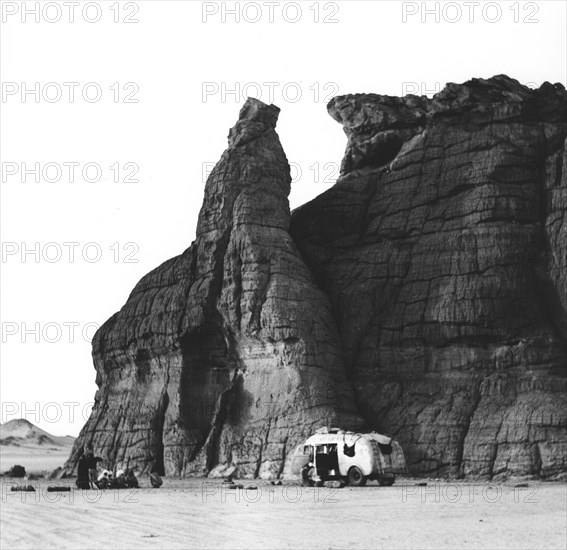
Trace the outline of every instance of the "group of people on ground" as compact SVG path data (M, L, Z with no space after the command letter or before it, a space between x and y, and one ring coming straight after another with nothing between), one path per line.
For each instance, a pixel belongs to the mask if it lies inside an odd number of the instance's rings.
M78 464L78 475L76 484L79 489L108 489L139 488L138 480L133 470L128 468L125 470L119 469L114 472L104 468L99 474L98 467L98 463L103 461L103 459L94 455L92 448L87 447L80 458ZM163 482L154 464L150 472L150 480L152 487L157 488L161 486Z
M115 474L105 469L98 476L96 481L94 482L97 488L102 489L110 489L115 488L119 489L126 488L138 488L139 484L134 472L130 468L125 471L121 469L117 470Z

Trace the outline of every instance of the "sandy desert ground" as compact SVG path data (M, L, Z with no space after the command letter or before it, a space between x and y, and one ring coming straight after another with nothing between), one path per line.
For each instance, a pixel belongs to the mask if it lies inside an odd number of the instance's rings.
M55 448L41 449L21 447L0 447L0 472L6 472L15 464L24 465L27 473L38 474L46 474L63 465L69 456L70 448Z
M14 465L21 465L25 467L28 474L46 474L63 465L69 456L75 437L67 436L55 436L41 429L24 419L15 419L0 425L0 472L4 473Z
M528 482L527 486L517 487L513 484L475 484L428 481L426 486L417 486L424 480L401 480L390 488L370 484L364 488L303 488L291 483L276 487L264 482L241 481L245 489L229 490L219 480L195 479L166 479L162 489L150 489L147 478L141 478L142 489L136 490L80 491L75 489L69 493L51 493L46 490L48 482L32 482L38 490L34 493L14 493L9 490L14 481L2 478L1 548L348 548L566 548L567 484Z

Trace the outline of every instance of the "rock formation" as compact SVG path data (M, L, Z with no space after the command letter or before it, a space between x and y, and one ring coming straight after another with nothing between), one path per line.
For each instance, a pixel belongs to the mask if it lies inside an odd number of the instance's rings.
M133 290L124 307L102 326L92 342L98 389L92 413L65 467L74 469L82 445L89 444L112 464L148 469L153 464L167 474L200 474L236 465L241 476L278 477L295 446L318 426L331 425L389 433L401 441L413 473L499 477L511 475L553 476L567 472L567 181L566 169L567 99L564 87L547 83L534 91L505 76L448 86L433 98L351 95L334 98L328 106L331 116L343 124L348 140L341 176L334 187L290 215L287 198L290 188L289 166L275 130L279 109L249 98L229 136L229 146L208 179L195 242L185 252L146 275Z
M417 473L482 476L533 475L551 476L567 470L567 178L566 165L567 99L564 87L547 83L533 91L502 75L488 80L475 79L462 85L450 84L434 97L355 95L334 98L327 107L332 117L343 124L348 140L341 176L333 188L293 213L291 232L319 285L331 299L349 379L354 386L357 410L373 428L400 439L411 469Z
M354 410L352 390L345 377L345 369L329 301L315 283L288 232L290 217L288 199L291 178L289 166L275 129L279 109L249 98L229 136L229 146L207 180L195 243L181 255L164 263L139 281L124 307L101 327L93 339L93 355L99 389L92 415L82 432L68 466L74 465L82 444L89 443L112 464L148 468L154 464L165 474L204 473L219 465L238 465L239 475L275 477L282 472L286 457L299 441L321 425L336 424L355 428L363 423Z

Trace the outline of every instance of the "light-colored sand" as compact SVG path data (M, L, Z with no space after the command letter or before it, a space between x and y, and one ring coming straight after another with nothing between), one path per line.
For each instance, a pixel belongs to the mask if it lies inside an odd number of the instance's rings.
M5 446L0 446L0 472L4 473L16 464L24 466L27 473L33 473L35 474L52 472L57 467L63 466L71 451L71 447L57 447L49 448Z
M28 474L34 474L47 473L64 464L70 454L75 438L68 436L55 436L41 429L24 419L14 419L0 425L0 472L4 473L16 464L24 466Z
M566 484L530 482L528 488L516 488L512 485L453 485L429 481L427 487L414 486L415 481L405 481L388 488L371 485L365 488L316 489L287 485L276 487L263 483L258 484L259 490L226 490L218 481L200 480L167 480L161 489L143 488L139 490L73 492L57 494L46 492L46 484L35 483L39 490L35 493L10 493L11 482L3 478L1 513L1 548L376 548L566 548L567 488ZM140 481L147 486L147 477ZM245 487L254 483L243 481Z

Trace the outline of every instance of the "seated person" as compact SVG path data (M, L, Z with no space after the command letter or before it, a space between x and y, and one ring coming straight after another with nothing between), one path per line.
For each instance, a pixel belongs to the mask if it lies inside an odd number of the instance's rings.
M162 486L163 482L162 478L161 478L156 469L157 468L152 468L151 472L150 473L150 482L153 488L158 488Z
M138 488L139 484L136 476L133 470L131 469L127 469L125 477L126 482L126 486L130 488Z
M105 469L100 473L96 482L96 486L100 489L106 489L111 487L112 483L112 481L111 472Z
M124 471L120 468L116 473L114 480L113 487L118 489L125 488L127 487L125 475Z
M102 457L95 457L91 447L88 447L87 451L86 456L87 465L89 470L89 480L92 489L96 483L97 475L97 464L102 461Z

